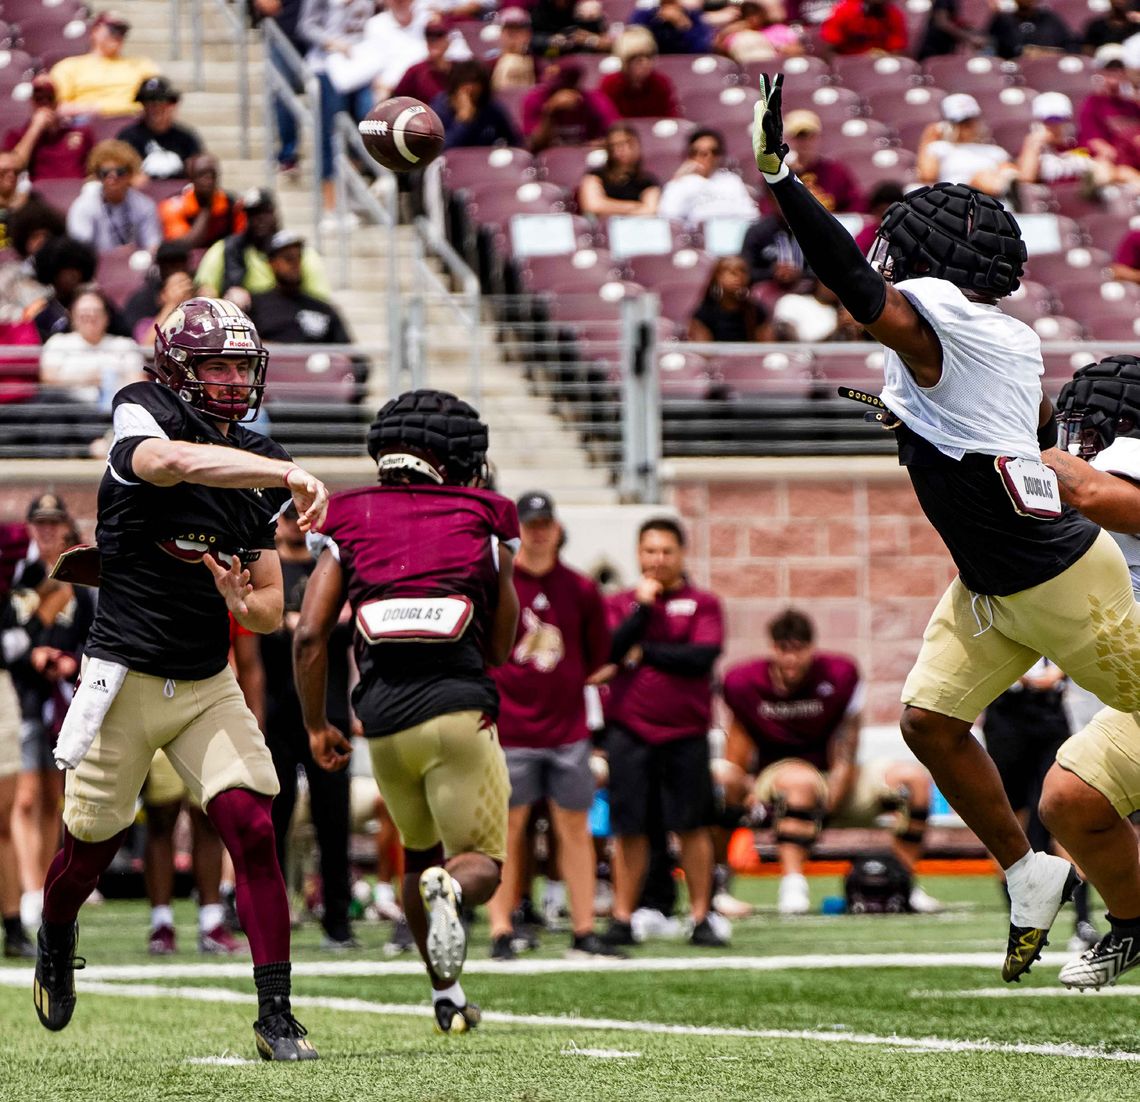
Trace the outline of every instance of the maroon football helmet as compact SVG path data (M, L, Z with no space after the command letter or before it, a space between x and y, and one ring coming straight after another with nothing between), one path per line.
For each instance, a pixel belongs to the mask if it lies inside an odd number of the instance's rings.
M192 406L214 419L235 422L256 413L262 401L268 358L255 326L242 310L226 300L198 297L182 302L156 331L152 372L161 383L169 387ZM220 397L210 397L196 371L201 361L218 357L245 357L249 364L248 384L208 384Z

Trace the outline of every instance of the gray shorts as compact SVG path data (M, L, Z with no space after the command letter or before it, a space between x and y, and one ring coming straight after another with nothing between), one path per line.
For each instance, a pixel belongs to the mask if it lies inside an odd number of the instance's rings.
M570 811L587 811L593 802L595 784L589 764L592 746L588 738L557 748L540 749L524 748L504 748L511 784L510 807L528 806L545 797L564 809Z
M51 737L45 726L40 720L24 718L20 724L20 741L21 769L26 772L35 772L56 770Z

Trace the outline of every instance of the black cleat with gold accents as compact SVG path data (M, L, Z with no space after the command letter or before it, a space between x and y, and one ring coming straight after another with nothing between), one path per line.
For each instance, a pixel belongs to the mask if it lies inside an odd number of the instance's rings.
M314 1060L319 1058L316 1049L307 1039L307 1030L293 1017L287 1001L279 997L273 999L274 1009L269 1013L262 1015L253 1025L258 1053L262 1059L269 1061L283 1061Z
M38 1017L44 1027L55 1032L64 1029L70 1021L76 1004L74 971L85 967L85 960L74 955L78 942L78 924L50 930L46 922L40 929L37 940L37 956L33 987L33 999Z

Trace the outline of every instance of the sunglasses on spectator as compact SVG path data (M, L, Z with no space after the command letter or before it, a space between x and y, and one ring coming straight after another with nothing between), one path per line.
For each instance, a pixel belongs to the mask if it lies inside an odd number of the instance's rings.
M131 175L131 170L124 166L107 167L100 168L96 171L96 175L99 179L116 178L121 178Z

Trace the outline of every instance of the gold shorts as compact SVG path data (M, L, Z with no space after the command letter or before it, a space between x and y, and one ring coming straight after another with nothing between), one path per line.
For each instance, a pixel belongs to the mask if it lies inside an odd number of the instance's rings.
M186 786L163 750L155 751L142 794L144 805L158 807L180 802L188 795Z
M1105 704L1124 712L1140 712L1140 607L1134 598L1128 568L1116 542L1104 531L1083 556L1052 580L1004 597L974 595L956 578L946 590L927 625L919 655L903 687L902 703L972 723L987 706L1044 655Z
M272 797L279 789L272 758L229 666L211 678L195 681L174 681L130 671L107 713L97 737L79 766L66 774L64 822L78 840L93 842L109 838L132 823L136 804L157 750L162 749L192 800L205 809L213 797L230 788L243 788Z
M888 761L875 761L863 766L857 766L855 780L845 802L829 820L829 826L874 826L879 815L884 813L883 801L897 794L887 782L886 775L892 764ZM824 806L828 790L827 776L802 759L788 758L769 765L758 775L754 788L756 799L762 803L774 803L779 774L790 764L809 771L813 776L819 804Z
M22 770L21 749L21 711L19 701L9 671L0 668L0 778L16 774Z
M441 842L448 857L465 852L479 852L501 862L505 859L510 785L505 757L498 741L497 728L479 711L472 710L442 715L397 733L369 740L374 776L404 845L409 850L427 850Z
M1140 726L1135 715L1106 708L1098 712L1086 726L1063 743L1057 754L1057 763L1079 777L1109 800L1120 815L1125 817L1140 809Z

